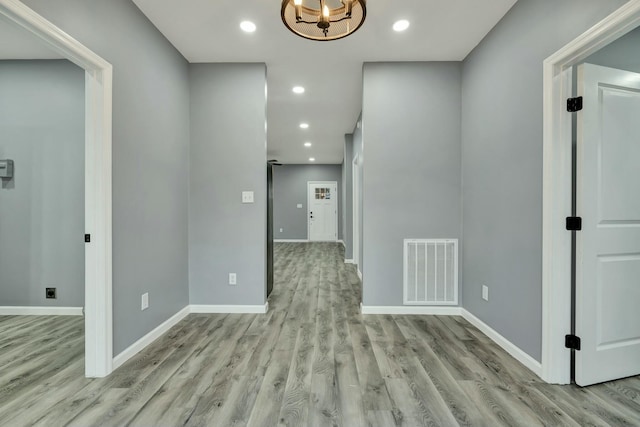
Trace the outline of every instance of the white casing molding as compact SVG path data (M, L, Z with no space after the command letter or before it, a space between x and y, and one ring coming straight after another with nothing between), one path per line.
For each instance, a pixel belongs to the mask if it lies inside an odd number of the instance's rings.
M307 243L310 241L307 239L274 239L274 242L277 243Z
M564 347L564 336L570 332L571 284L571 234L565 230L565 218L571 215L572 158L571 149L571 115L566 112L566 98L570 97L572 84L571 67L578 64L601 48L640 25L640 0L630 0L616 11L545 60L543 66L543 233L542 260L542 349L541 378L548 383L570 384L570 351Z
M345 259L344 262L346 264L355 264L355 263L353 259Z
M79 316L83 316L83 307L55 307L39 306L35 307L17 306L0 306L0 315L5 316Z
M363 281L363 275L358 265L357 270L357 274L361 282Z
M518 347L496 331L474 315L465 309L461 309L461 313L462 317L477 328L488 337L508 353L538 376L541 377L542 368L541 363L537 361Z
M214 314L218 313L237 314L264 314L268 312L268 301L263 305L190 305L190 312L193 313Z
M0 15L22 27L43 41L55 51L85 70L85 232L91 235L91 242L85 245L85 376L90 377L103 377L112 372L112 190L112 65L18 0L0 0Z

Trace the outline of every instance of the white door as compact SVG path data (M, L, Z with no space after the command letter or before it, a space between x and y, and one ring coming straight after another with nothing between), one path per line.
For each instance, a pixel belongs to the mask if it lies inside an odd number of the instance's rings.
M337 182L308 182L308 233L310 241L337 241Z
M629 376L640 374L640 74L585 64L578 68L578 88L585 107L578 114L577 211L583 220L582 231L577 233L576 284L576 335L581 338L581 350L576 352L576 383L583 386Z

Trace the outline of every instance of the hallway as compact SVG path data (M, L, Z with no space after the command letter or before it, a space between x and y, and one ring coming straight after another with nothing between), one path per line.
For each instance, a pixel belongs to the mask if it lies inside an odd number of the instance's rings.
M73 355L73 359L46 377L0 371L0 417L3 425L18 426L106 425L115 426L342 426L518 426L559 425L640 426L640 379L636 377L586 389L546 385L461 317L360 315L358 309L360 286L353 266L343 264L343 246L333 243L280 243L275 245L275 284L267 315L230 314L226 315L192 314L104 380L83 379L82 351L51 349L51 357L61 354ZM25 319L0 318L0 339L11 324ZM42 359L25 354L23 363L36 363ZM3 340L3 354L11 350L11 344ZM32 366L31 371L42 372L43 366ZM51 322L59 331L61 319ZM81 339L72 343L81 349Z

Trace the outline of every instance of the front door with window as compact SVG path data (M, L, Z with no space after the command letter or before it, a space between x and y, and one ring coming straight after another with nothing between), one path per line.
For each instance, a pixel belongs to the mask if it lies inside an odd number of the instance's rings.
M337 241L337 182L308 182L308 233L310 241Z

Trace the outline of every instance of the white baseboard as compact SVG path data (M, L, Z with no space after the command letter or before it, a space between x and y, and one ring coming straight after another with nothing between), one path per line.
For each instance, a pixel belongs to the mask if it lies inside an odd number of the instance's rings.
M307 243L310 241L307 239L274 239L274 242L277 243Z
M131 345L129 347L113 358L113 370L117 369L127 361L145 348L182 320L190 313L190 307L187 306L147 334Z
M266 313L268 310L268 302L263 305L188 305L150 332L131 345L122 352L113 358L113 370L118 368L161 336L191 313L205 314L224 313Z
M344 262L346 264L355 264L355 263L353 259L345 259Z
M365 306L360 303L360 310L362 314L378 314L407 315L450 315L461 316L466 320L473 325L508 353L538 376L541 377L542 371L541 363L537 361L488 325L467 310L461 307L420 306Z
M43 306L33 307L11 306L0 306L0 315L31 315L42 316L46 315L59 316L83 316L83 307L49 307Z
M541 363L537 361L492 328L474 315L465 309L462 309L462 317L476 327L488 337L501 347L508 353L538 376L541 377L542 371Z
M190 313L202 313L206 314L223 313L233 314L237 313L258 314L263 314L268 312L268 301L263 305L190 305Z
M375 314L410 315L461 315L462 308L458 306L367 306L361 305L361 314Z

